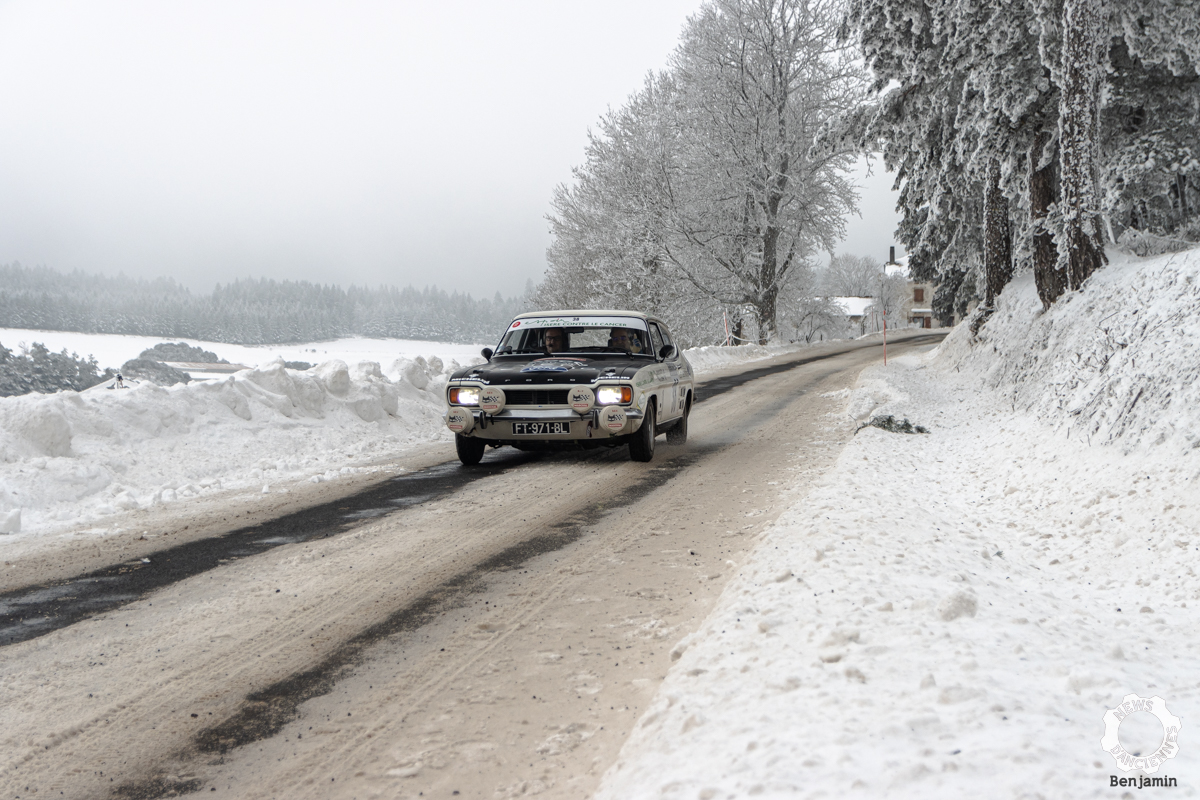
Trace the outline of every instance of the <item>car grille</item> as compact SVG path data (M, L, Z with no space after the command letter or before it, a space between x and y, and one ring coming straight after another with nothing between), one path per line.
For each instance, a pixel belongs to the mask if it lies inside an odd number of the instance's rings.
M568 390L511 390L505 389L506 405L516 406L539 405L557 405L566 406L568 402Z

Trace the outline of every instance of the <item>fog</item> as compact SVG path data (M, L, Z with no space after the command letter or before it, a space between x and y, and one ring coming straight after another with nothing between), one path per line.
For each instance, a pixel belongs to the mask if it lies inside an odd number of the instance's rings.
M402 3L372 2L42 2L0 2L0 262L146 277L170 276L199 292L240 277L290 278L342 284L431 284L481 295L518 293L544 272L551 191L583 157L588 126L639 88L647 71L662 68L697 0L611 0L605 3L519 2ZM849 235L841 250L885 258L896 218L889 177L880 177L864 193L864 220L849 220Z

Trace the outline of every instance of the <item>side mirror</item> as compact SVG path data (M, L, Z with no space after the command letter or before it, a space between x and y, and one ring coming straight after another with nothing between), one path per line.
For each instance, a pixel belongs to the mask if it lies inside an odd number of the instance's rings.
M670 359L675 357L677 351L675 345L671 344L667 344L662 347L659 352L659 356L660 360Z
M481 355L488 361L490 361L494 353L494 351L490 348L482 348Z

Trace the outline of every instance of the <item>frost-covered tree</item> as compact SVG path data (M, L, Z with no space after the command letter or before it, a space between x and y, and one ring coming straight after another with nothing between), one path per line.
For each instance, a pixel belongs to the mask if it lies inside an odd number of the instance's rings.
M960 307L957 302L959 293L966 273L958 269L942 274L942 279L935 291L931 306L932 313L942 327L948 327L954 324L956 314L961 317L966 315L965 303Z
M842 220L855 201L845 174L851 160L848 149L811 147L825 120L850 108L858 100L858 73L835 40L836 6L828 0L715 0L690 20L672 64L683 100L683 160L678 163L668 188L681 190L687 202L669 204L669 224L676 236L668 239L668 259L703 287L702 269L732 283L735 294L721 298L752 307L761 343L766 341L776 329L777 299L791 272L817 252L831 248L843 229Z
M1119 7L1118 23L1122 36L1111 49L1107 107L1102 112L1102 152L1105 158L1104 189L1105 209L1120 240L1143 254L1181 247L1200 240L1200 77L1197 73L1198 16L1192 7L1181 10L1178 3L1128 2Z
M1004 230L985 226L1002 222L1001 195L1007 200L1013 254L1032 262L1039 294L1048 307L1068 285L1075 287L1103 260L1104 212L1117 216L1115 227L1153 226L1163 233L1187 232L1200 198L1195 188L1199 96L1195 84L1200 37L1194 4L1180 0L1019 0L1008 3L973 4L943 0L850 0L846 31L860 46L873 75L877 100L859 110L847 126L865 149L881 150L886 166L896 171L903 219L898 233L908 249L914 275L927 279L957 271L981 271L986 292L994 297L1007 278L1002 246Z
M831 298L812 295L786 299L781 308L782 329L794 334L792 338L803 341L808 344L818 341L843 337L847 332L847 318L844 309Z
M1010 94L1011 73L1005 82L990 86L980 78L991 71L1011 71L1024 65L1029 53L1036 53L1036 40L1013 14L996 5L959 4L945 0L857 0L850 5L847 33L858 41L873 72L878 100L862 109L848 126L864 148L881 150L886 167L896 172L903 220L898 232L908 251L912 276L924 280L937 280L940 273L982 266L1001 267L1005 259L983 260L984 239L997 243L1008 238L1009 219L996 211L1007 205L992 166L1000 164L1002 180L1010 173L1015 144L1007 140L1015 126L1010 116L1023 113L1032 98ZM1002 267L986 284L1002 287L1008 275Z
M534 303L543 307L576 308L633 308L659 314L675 323L677 336L704 339L703 331L715 338L722 308L709 294L683 281L681 275L666 261L664 240L668 233L664 218L669 197L663 188L663 179L678 151L677 93L671 74L649 75L643 88L622 107L601 117L598 131L590 132L585 164L575 168L573 185L556 187L549 221L553 240L547 254L550 267L541 286L534 293Z
M10 327L155 336L250 344L313 341L355 335L469 342L493 341L515 314L526 308L524 298L475 298L430 287L422 290L384 286L376 288L322 286L300 281L242 280L216 287L210 295L195 295L168 279L145 280L84 274L78 271L66 275L44 267L29 269L16 264L0 265L0 318Z
M832 296L845 296L868 297L875 296L884 274L883 264L876 259L866 256L844 253L832 256L829 264L821 273L819 287L822 294Z
M859 71L833 36L836 8L832 0L710 0L688 23L666 73L653 77L623 108L604 117L589 143L585 164L576 170L574 184L556 191L550 223L555 239L549 253L550 268L541 294L545 297L577 296L593 307L622 287L638 307L652 307L655 302L692 310L694 334L721 320L721 310L734 319L749 311L763 343L776 332L779 297L797 285L790 277L816 253L830 249L841 235L844 215L854 207L855 195L845 173L852 159L849 147L813 149L814 137L830 117L851 108L858 100ZM653 286L663 286L663 295L653 297Z
M907 278L901 273L883 274L882 279L873 294L875 301L873 307L882 317L881 322L886 321L888 325L894 328L907 324L902 315L905 304L910 297Z
M35 342L18 356L0 344L0 397L21 395L33 392L50 393L67 390L81 391L111 378L115 375L111 369L100 372L95 357L80 358L76 353L68 353L65 349L59 353L50 352L43 344Z

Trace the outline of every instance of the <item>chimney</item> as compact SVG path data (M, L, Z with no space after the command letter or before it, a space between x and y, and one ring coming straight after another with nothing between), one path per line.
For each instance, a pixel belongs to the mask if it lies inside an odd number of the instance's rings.
M896 263L895 260L895 247L891 246L889 249L889 263L892 264Z

